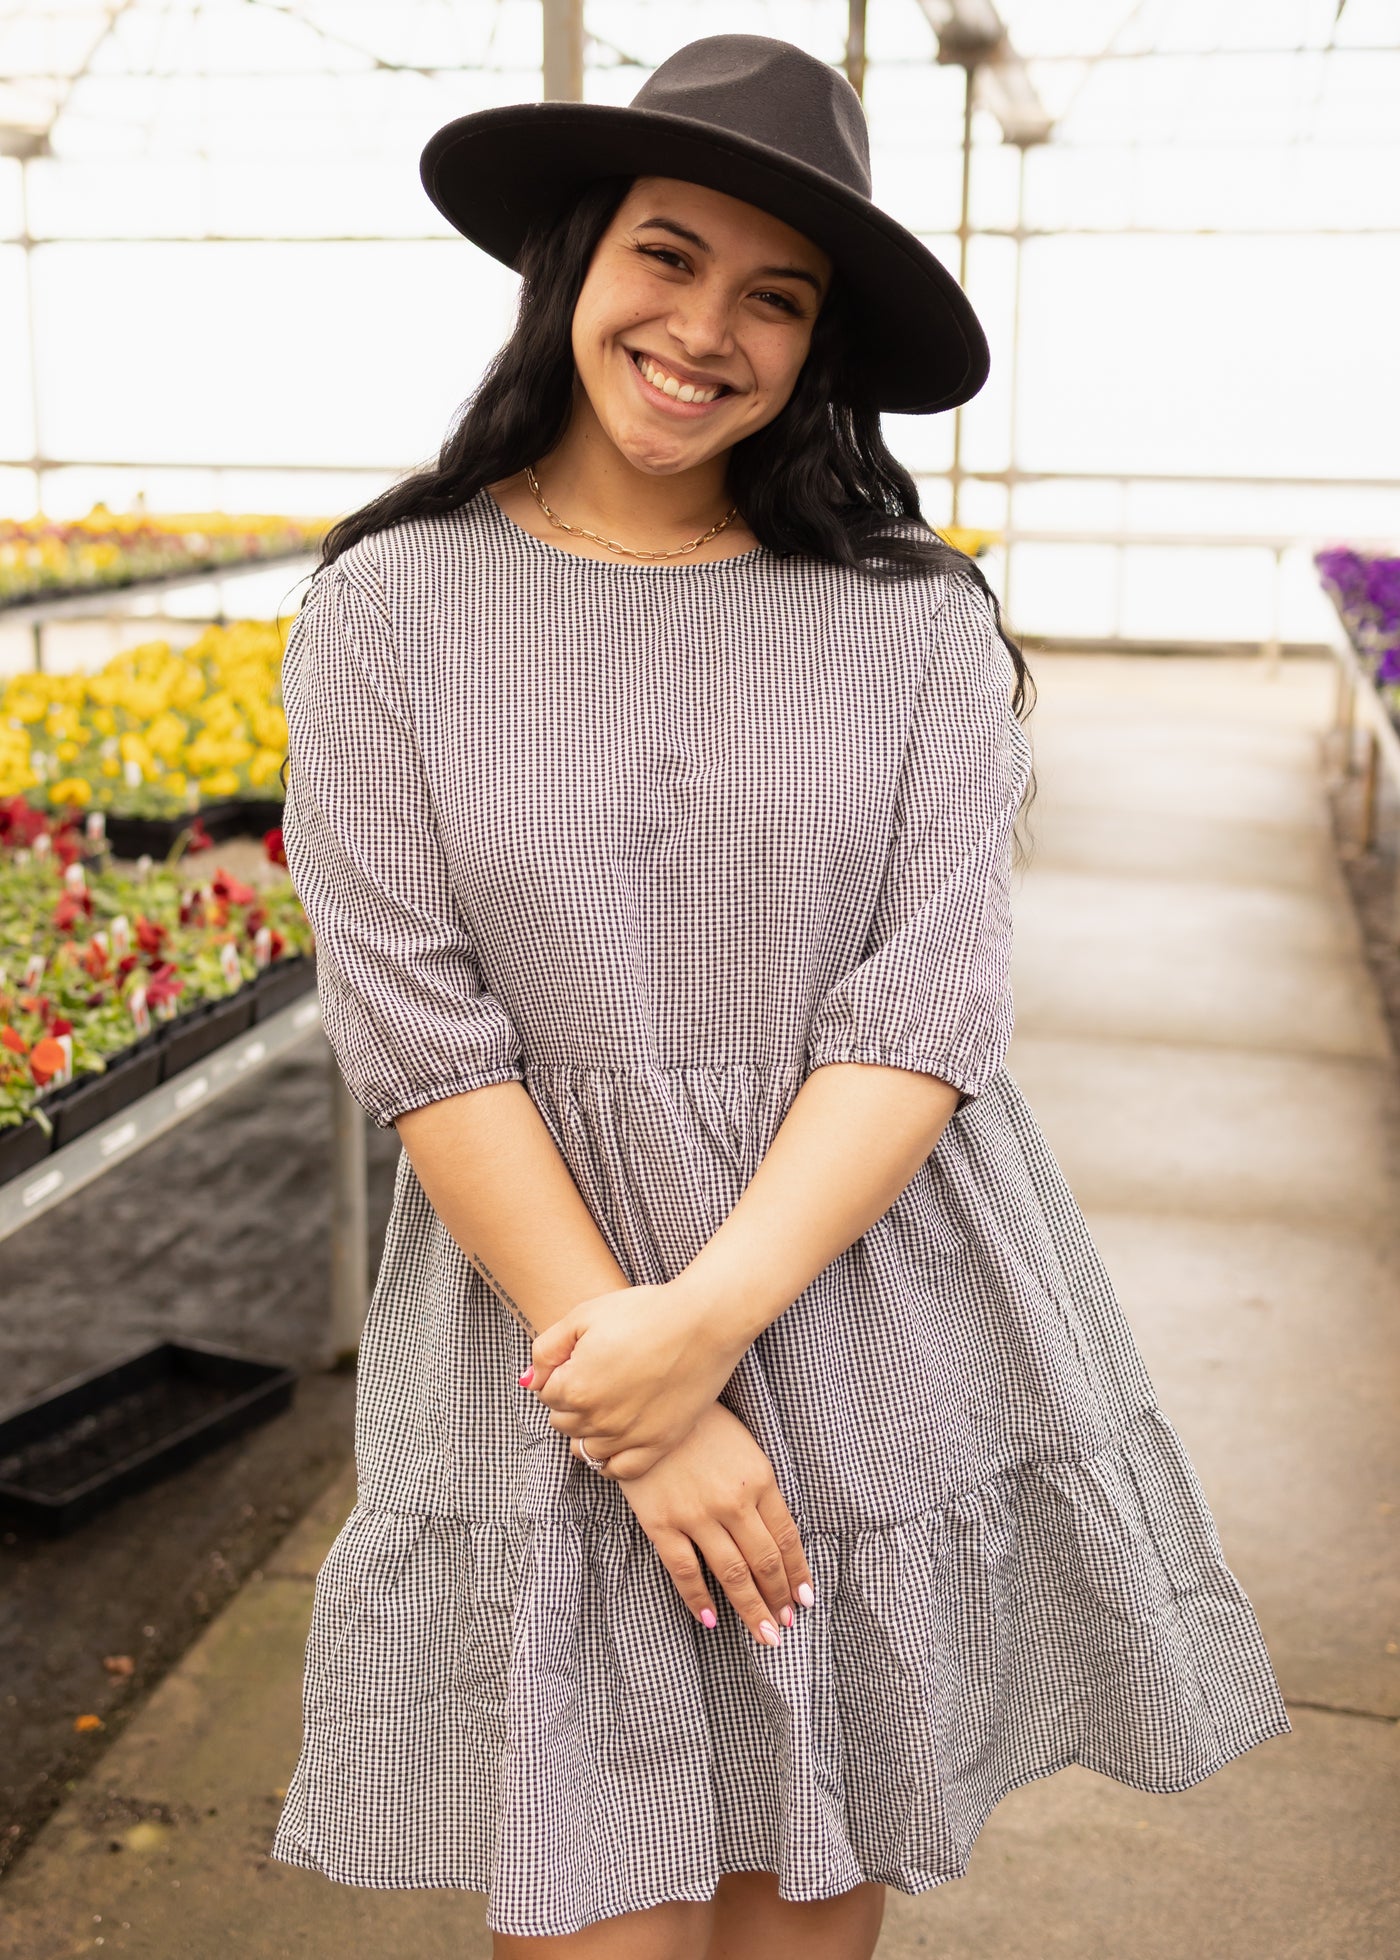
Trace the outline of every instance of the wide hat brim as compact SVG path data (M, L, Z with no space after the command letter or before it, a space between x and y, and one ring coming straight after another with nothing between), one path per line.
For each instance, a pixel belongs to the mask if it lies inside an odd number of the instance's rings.
M754 204L805 234L829 254L851 295L856 332L854 394L882 411L923 414L955 407L977 394L989 373L989 350L980 323L957 281L918 238L858 192L819 170L752 139L674 113L600 104L541 100L492 108L457 119L435 132L422 153L420 173L429 198L454 228L497 259L515 269L528 229L538 220L566 208L590 181L608 175L669 177L694 182Z

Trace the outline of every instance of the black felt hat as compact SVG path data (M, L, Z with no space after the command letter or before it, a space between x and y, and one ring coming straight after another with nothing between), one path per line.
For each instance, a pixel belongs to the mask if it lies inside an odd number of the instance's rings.
M456 230L513 268L530 225L571 203L589 182L605 175L662 176L693 182L752 203L800 231L829 254L853 300L861 392L881 410L926 414L963 404L981 389L990 368L986 338L959 283L916 236L871 202L868 133L860 100L840 71L791 44L763 36L726 33L691 42L661 63L627 107L539 100L489 109L454 120L436 132L423 150L420 173L429 197Z

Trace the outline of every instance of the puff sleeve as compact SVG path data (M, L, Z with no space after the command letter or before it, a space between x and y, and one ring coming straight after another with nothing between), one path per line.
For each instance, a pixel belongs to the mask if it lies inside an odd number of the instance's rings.
M348 568L339 559L318 574L291 631L282 667L289 751L283 832L289 873L316 936L318 986L324 1026L349 1090L382 1129L411 1109L488 1084L522 1079L520 1038L502 1004L485 990L435 821L432 799L394 647L389 613L371 567Z
M910 725L896 794L893 835L862 959L820 999L807 1036L807 1069L837 1062L871 1063L933 1074L973 1098L982 1091L1003 1061L1012 1034L1010 874L1012 831L1032 765L1031 744L1009 704L1015 669L983 593L965 577L956 577L934 618L929 654Z

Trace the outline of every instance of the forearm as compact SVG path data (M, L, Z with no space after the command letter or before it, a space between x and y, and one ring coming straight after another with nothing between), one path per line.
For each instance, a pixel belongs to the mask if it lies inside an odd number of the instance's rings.
M890 1067L843 1063L819 1067L803 1084L761 1164L729 1216L672 1284L713 1325L716 1336L737 1357L824 1269L889 1209L935 1146L958 1103L960 1090L934 1076Z
M432 1103L397 1118L395 1127L430 1203L466 1258L532 1337L555 1322L581 1301L631 1284L613 1257L529 1093L520 1082L502 1082Z

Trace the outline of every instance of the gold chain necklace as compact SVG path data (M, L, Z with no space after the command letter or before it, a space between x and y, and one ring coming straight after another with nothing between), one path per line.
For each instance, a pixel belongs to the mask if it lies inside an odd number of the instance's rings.
M525 472L532 493L541 510L556 528L594 541L617 553L624 553L640 558L656 559L671 558L689 554L724 530L738 514L738 505L732 506L723 518L704 533L681 546L668 551L654 551L640 550L603 537L596 532L572 525L561 519L546 503L533 469L526 465Z

